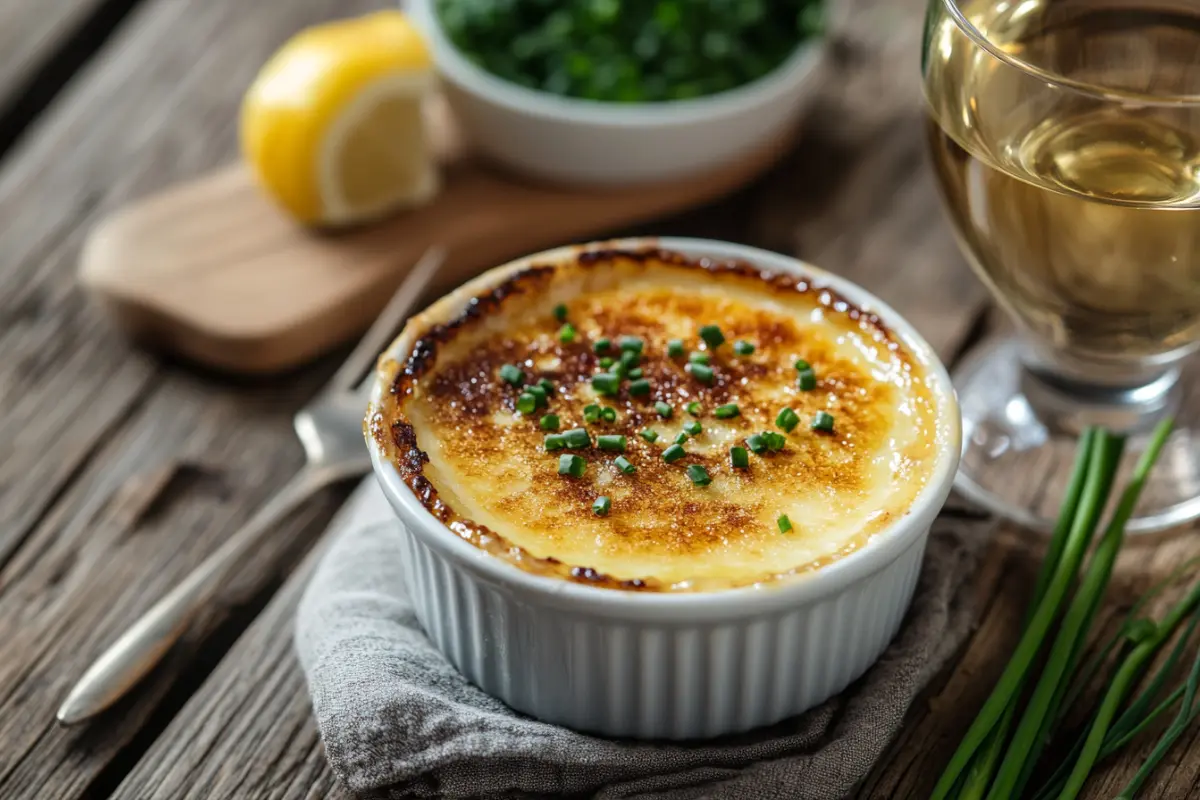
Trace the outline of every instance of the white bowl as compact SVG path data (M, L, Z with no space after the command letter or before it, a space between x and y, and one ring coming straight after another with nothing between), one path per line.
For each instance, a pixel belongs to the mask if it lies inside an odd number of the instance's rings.
M887 306L854 284L785 256L743 246L696 239L664 238L604 242L606 248L660 247L689 255L742 260L770 270L809 276L882 319L933 377L941 407L940 454L927 484L904 515L855 552L812 572L760 586L707 593L658 594L599 588L528 573L481 550L448 530L426 510L368 435L375 473L400 520L405 548L404 572L419 620L436 645L468 680L520 712L582 731L617 737L686 739L716 736L770 724L807 710L842 690L874 663L898 629L917 580L929 528L950 491L959 458L961 422L947 371L917 332ZM452 316L502 277L492 271L466 285L443 311ZM408 325L387 353L403 363L421 331ZM545 263L577 255L575 246L530 256L513 264ZM385 388L377 379L371 404L378 403Z
M763 150L788 136L805 106L815 95L824 48L824 39L809 40L773 72L751 83L719 94L690 100L634 104L609 103L563 97L530 89L501 79L476 66L451 43L441 27L431 0L409 0L404 6L429 42L454 115L477 150L506 166L538 179L589 185L612 185L662 181L702 174Z

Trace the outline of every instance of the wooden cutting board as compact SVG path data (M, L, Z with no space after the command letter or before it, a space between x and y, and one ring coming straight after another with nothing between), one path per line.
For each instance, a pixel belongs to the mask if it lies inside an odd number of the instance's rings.
M478 272L523 254L559 244L581 241L714 199L741 186L778 159L787 142L778 142L714 173L671 184L600 190L535 184L504 173L473 157L442 104L434 103L429 121L443 170L443 189L431 204L372 226L336 234L319 234L294 224L257 188L244 166L231 166L135 202L102 220L90 233L81 257L80 282L107 307L119 326L140 342L223 371L250 374L274 373L301 365L364 331L415 262L430 244L444 244L448 256L428 297L434 297Z

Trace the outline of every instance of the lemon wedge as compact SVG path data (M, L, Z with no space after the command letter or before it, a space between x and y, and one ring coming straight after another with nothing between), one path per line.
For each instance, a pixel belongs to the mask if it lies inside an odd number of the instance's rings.
M428 143L421 113L421 103L434 84L432 61L426 43L406 16L398 11L382 11L361 17L312 27L293 37L267 62L247 92L242 105L240 138L243 155L263 189L299 222L321 226L341 226L372 220L400 208L423 204L436 193L439 181L436 165Z

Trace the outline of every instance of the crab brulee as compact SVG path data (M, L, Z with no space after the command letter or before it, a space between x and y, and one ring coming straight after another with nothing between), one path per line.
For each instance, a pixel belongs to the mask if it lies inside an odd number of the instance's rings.
M949 412L924 364L879 318L811 279L733 261L689 257L672 251L648 248L577 251L552 261L526 263L469 285L410 321L414 344L399 360L382 362L386 390L368 414L368 432L424 507L459 537L526 571L613 589L662 592L713 591L766 583L820 567L852 552L907 512L934 472L945 445L941 417Z

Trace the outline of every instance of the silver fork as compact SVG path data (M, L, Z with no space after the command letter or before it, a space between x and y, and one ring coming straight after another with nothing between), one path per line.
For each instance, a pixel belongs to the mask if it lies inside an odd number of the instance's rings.
M446 255L441 247L427 249L385 308L329 382L308 405L294 416L294 429L306 453L306 464L281 490L176 587L147 611L93 663L72 689L56 714L60 724L76 724L99 714L125 695L156 665L184 631L193 614L207 602L231 567L245 558L281 520L321 488L369 472L371 462L363 440L362 423L371 382L370 368L402 320L406 317Z

